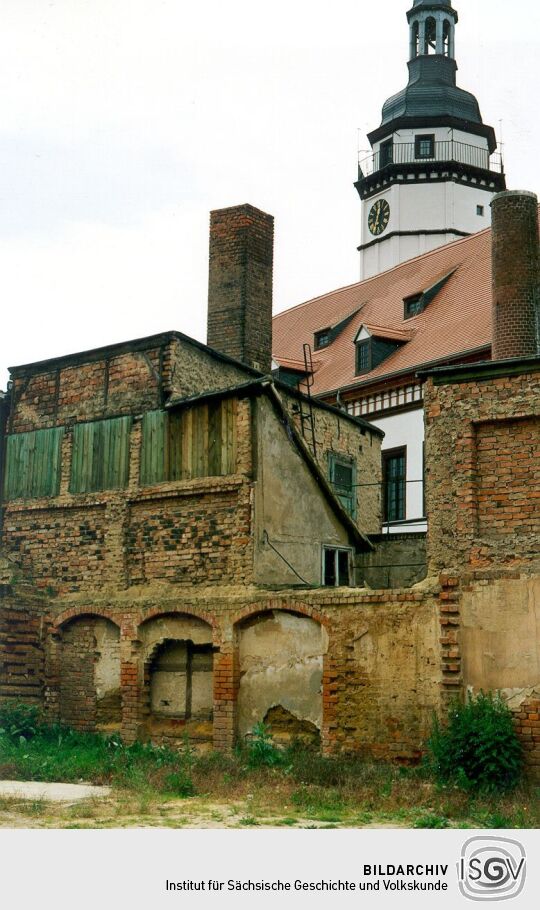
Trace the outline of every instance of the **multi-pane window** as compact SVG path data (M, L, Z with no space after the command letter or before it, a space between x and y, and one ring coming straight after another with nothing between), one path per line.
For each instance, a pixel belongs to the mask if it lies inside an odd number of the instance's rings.
M407 319L419 314L424 311L424 295L420 293L421 294L416 294L404 299L404 318Z
M382 453L383 467L383 515L384 521L389 522L405 520L406 514L406 447Z
M146 413L143 418L140 478L142 484L150 484L168 481L187 480L197 477L216 476L235 473L236 467L236 421L237 401L232 398L171 412L155 411Z
M83 493L126 488L129 476L130 432L133 418L128 416L74 425L73 436L70 493Z
M6 454L6 465L4 487L5 499L50 497L58 495L60 479L61 451L64 428L60 427L15 434L7 437Z
M335 493L348 513L353 517L355 516L356 494L355 482L356 474L356 468L353 460L330 452L329 459L329 477Z
M430 159L434 157L435 147L435 138L433 134L428 135L417 135L415 138L415 158L426 159Z
M364 372L368 372L371 368L371 339L364 340L356 342L356 375L360 374Z
M326 347L330 344L331 340L331 329L329 328L315 332L314 337L314 347L316 351L322 348Z
M341 587L350 586L351 582L351 570L352 550L344 548L323 547L323 586L334 586Z

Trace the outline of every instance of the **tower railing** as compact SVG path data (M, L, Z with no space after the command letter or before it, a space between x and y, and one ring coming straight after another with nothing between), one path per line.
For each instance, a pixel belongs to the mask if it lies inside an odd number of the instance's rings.
M359 158L359 179L369 176L389 166L412 164L424 165L427 169L431 163L440 162L458 163L501 174L505 173L501 153L490 155L487 149L454 140L433 141L431 154L418 154L418 145L414 143L408 143L396 142L392 144L387 143L377 152L364 158Z

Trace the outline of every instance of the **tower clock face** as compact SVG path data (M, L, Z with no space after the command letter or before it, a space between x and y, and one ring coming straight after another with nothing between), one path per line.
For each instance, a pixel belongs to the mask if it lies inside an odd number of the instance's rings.
M374 203L369 212L368 219L368 226L370 231L373 235L378 236L383 233L389 223L390 213L390 205L386 199L379 199Z

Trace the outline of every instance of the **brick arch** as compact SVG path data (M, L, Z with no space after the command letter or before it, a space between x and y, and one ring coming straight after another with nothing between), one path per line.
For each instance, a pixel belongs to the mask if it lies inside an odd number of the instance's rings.
M274 611L281 611L303 616L310 618L317 622L325 628L328 633L329 629L329 622L328 618L310 606L302 602L296 601L292 602L275 599L263 605L259 604L251 604L232 617L232 624L233 628L254 616Z
M202 621L209 625L213 632L219 631L219 628L216 617L209 614L196 608L188 606L167 607L167 608L160 607L150 608L147 612L142 612L136 626L137 631L148 622L153 619L174 615L185 615L193 617Z
M67 610L56 617L52 626L51 631L53 634L58 631L71 620L84 617L89 617L102 618L108 620L120 631L121 625L117 619L113 618L111 611L101 608L89 608L80 607Z

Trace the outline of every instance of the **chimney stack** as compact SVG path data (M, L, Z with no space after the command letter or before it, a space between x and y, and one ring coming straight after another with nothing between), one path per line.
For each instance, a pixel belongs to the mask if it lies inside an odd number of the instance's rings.
M264 373L270 372L272 349L272 299L274 218L249 204L211 211L210 223L209 282L207 336L207 345Z
M510 191L497 194L492 200L492 304L493 326L492 360L533 357L540 353L539 338L540 275L539 258L538 199L534 193L525 191Z

